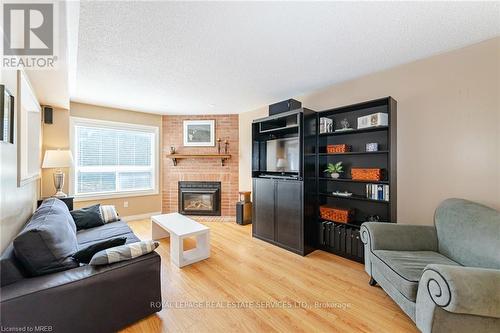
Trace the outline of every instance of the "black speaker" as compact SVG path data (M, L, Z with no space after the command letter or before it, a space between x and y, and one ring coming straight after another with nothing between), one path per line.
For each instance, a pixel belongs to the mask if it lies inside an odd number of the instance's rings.
M236 220L237 224L243 225L250 224L252 220L252 203L250 202L244 203L246 202L237 202L236 205Z
M269 105L269 116L292 110L299 109L301 108L302 104L298 101L293 99L289 99L284 101Z
M47 124L53 124L53 108L49 106L44 106L43 109L43 115L44 123Z

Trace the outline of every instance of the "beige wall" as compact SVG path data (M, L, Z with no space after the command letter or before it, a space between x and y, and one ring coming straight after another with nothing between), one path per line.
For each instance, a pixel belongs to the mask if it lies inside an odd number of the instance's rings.
M53 115L53 124L47 124L43 123L42 151L44 155L46 150L63 149L70 149L69 138L69 110L54 108ZM42 169L42 182L41 180L42 189L41 187L42 197L47 197L51 196L56 192L53 181L53 177L54 169ZM70 181L69 176L69 168L62 168L62 170L66 176L63 190L65 193L69 193L69 185Z
M141 125L156 126L161 129L162 125L162 119L161 115L125 110L121 109L111 108L81 103L71 102L70 105L71 117L78 117L102 120L124 122Z
M15 144L11 144L0 142L0 251L3 251L12 239L18 232L32 214L38 197L38 181L32 182L20 187L17 186L17 139L15 138ZM14 95L16 105L20 99L17 93L17 82L16 71L10 70L1 70L0 79L1 84L5 84L7 89Z
M302 102L304 106L317 111L387 96L393 96L398 101L398 223L432 224L434 210L444 198L459 197L473 200L500 209L500 38L495 38L469 47L417 61L343 83L337 84L310 94L294 97ZM240 115L240 189L249 189L250 182L251 154L250 127L252 118L261 117L266 107Z
M78 103L70 102L70 111L59 109L54 110L54 123L50 125L44 125L43 149L60 148L68 148L70 144L69 133L70 117L77 117L111 121L122 122L159 127L160 136L159 141L161 144L161 135L162 119L160 115L151 114ZM141 215L161 211L161 194L159 189L159 194L153 195L117 198L93 201L89 200L83 201L75 201L75 207L78 208L87 206L97 203L115 205L118 211L121 216L128 216ZM42 176L42 194L49 195L53 194L55 190L53 184L51 170L44 170ZM70 181L68 169L66 170L67 180L64 191L68 191L68 185ZM124 202L128 202L128 207L124 207Z

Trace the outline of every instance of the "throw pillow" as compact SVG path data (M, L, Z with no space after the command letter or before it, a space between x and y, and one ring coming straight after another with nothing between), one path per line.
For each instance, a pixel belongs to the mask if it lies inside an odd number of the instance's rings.
M150 240L148 241L142 241L128 244L103 250L95 254L90 261L90 265L104 265L113 263L132 259L149 253L155 250L159 245L159 243L155 241Z
M112 222L119 221L118 213L117 213L114 205L101 205L100 208L101 215L104 223L108 223Z
M80 250L71 256L80 263L88 264L94 255L99 252L106 249L118 246L124 245L127 239L126 237L118 237L116 238L108 239L89 246L85 248Z
M77 228L77 230L86 229L104 225L104 223L100 213L100 203L92 206L83 208L76 210L70 212L73 218Z

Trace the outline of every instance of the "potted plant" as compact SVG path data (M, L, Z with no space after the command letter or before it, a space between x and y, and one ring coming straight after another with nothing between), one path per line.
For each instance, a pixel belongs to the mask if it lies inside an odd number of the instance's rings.
M341 172L342 174L343 170L342 162L335 163L337 164L328 163L327 167L328 168L324 170L324 172L329 173L330 173L331 177L335 179L339 178Z

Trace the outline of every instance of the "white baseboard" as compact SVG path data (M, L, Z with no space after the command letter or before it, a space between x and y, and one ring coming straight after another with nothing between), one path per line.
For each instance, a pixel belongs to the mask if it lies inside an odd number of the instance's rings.
M149 212L151 213L146 213L137 215L123 216L122 215L121 219L127 222L133 221L135 220L148 219L152 216L155 215L159 215L162 213L160 212Z

